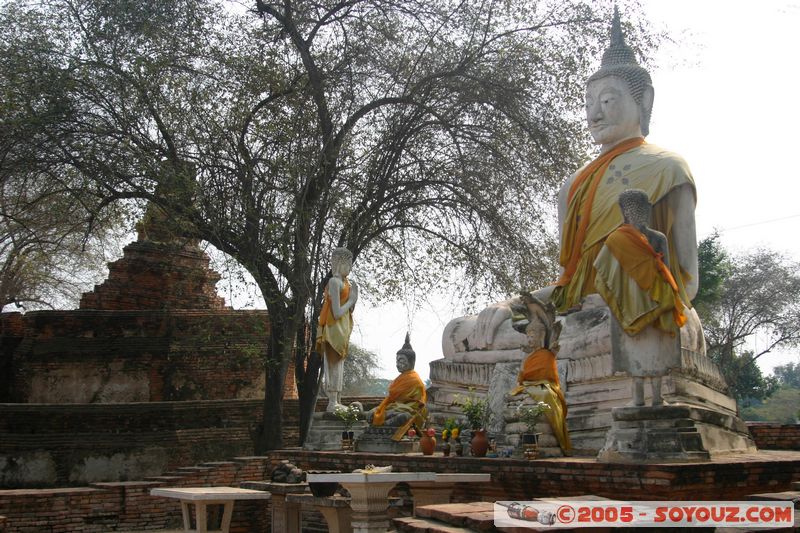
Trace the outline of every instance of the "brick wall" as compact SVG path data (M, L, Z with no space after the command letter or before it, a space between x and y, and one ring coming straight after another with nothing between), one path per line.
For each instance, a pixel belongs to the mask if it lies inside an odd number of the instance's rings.
M238 486L241 481L264 480L269 473L269 458L248 457L225 462L211 463L167 480L108 483L95 483L87 487L50 489L0 490L0 513L6 517L6 533L40 532L45 531L99 533L114 531L180 528L180 506L177 500L149 496L150 489L160 486L180 487L189 486ZM235 503L231 532L242 533L265 533L269 531L269 505L263 501Z
M163 473L177 467L253 453L251 429L260 421L264 400L232 400L225 401L159 402L136 404L42 405L16 404L3 404L0 409L0 487L16 488L23 487L73 486L95 481L114 481L138 479ZM299 439L297 400L284 400L284 443L295 446Z
M261 420L264 400L243 400L57 405L0 404L0 487L12 488L60 486L74 486L96 481L124 481L158 475L178 467L253 453L252 431ZM285 399L283 405L283 439L285 447L299 444L299 422L298 399ZM367 408L376 405L378 398L347 398L347 401L361 400ZM320 399L316 409L324 410L328 400Z
M88 487L61 489L0 490L0 515L5 516L8 533L20 533L33 531L98 532L179 527L179 506L175 500L149 497L149 489L158 486L238 486L240 482L267 479L269 472L281 459L290 459L303 468L330 469L346 471L369 464L392 464L396 471L484 472L492 474L492 484L466 484L456 487L454 501L492 501L500 499L523 499L546 496L569 496L592 494L620 499L737 500L754 493L788 490L793 479L800 477L800 454L789 452L736 456L708 463L641 465L619 465L598 463L591 459L568 458L533 461L386 454L311 452L296 450L281 450L264 457L239 457L229 461L206 463L198 467L184 468L168 478L122 483L94 483ZM269 531L269 502L236 502L232 531L243 533L259 533Z
M748 422L747 426L758 448L768 450L800 450L800 424L784 424L764 422Z
M264 370L263 355L269 332L266 311L79 311L32 311L23 316L24 328L22 339L17 339L12 355L3 357L7 386L6 401L24 403L89 403L166 401L212 399L261 398L264 392ZM296 397L292 370L287 375L287 397Z
M630 465L598 463L594 458L564 458L533 461L502 459L358 453L336 454L298 450L273 452L270 456L273 462L288 458L304 470L309 468L348 471L369 464L393 466L394 471L430 471L454 473L488 473L492 475L492 484L464 484L456 488L455 501L489 501L552 496L570 496L591 494L612 498L679 500L737 500L754 493L790 490L792 481L800 479L800 454L793 452L772 452L768 454L732 455L725 459L705 463Z

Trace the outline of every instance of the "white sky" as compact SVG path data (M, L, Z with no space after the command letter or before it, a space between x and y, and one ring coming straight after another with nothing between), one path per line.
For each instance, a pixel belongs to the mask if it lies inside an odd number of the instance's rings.
M698 196L696 215L699 241L716 228L721 231L725 247L738 252L761 245L785 252L800 261L800 211L797 160L797 132L800 125L800 107L797 96L799 75L795 57L800 51L800 1L649 0L644 2L648 17L655 29L665 29L676 42L664 44L654 59L652 73L656 94L649 141L681 154L688 161L696 180ZM442 302L447 299L431 297L421 310L409 311L403 302L390 303L376 309L360 303L354 316L356 327L351 340L381 356L384 377L395 377L394 354L402 345L410 317L412 344L417 354L417 370L424 380L429 376L428 362L441 358L441 333L447 321L461 314ZM797 354L767 354L759 360L763 371L770 371L774 366L800 360Z

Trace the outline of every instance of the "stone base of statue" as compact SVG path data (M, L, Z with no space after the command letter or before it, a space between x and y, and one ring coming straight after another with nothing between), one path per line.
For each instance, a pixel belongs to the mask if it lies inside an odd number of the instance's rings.
M612 425L612 409L631 404L633 378L615 371L612 356L611 313L598 295L590 295L581 310L558 318L563 324L557 361L560 380L569 408L567 423L575 455L595 456L605 443L606 434ZM431 419L439 427L447 418L461 416L459 409L453 402L459 395L463 397L471 393L479 397L490 397L490 403L504 398L494 394L502 383L512 383L526 354L518 348L527 341L525 335L514 331L509 320L500 326L493 345L481 350L472 349L462 331L469 331L476 317L464 317L451 321L445 329L443 339L444 358L430 363L431 386L427 404ZM717 366L706 356L703 335L699 320L693 310L689 313L689 323L681 329L681 365L662 379L662 395L668 403L698 406L736 417L736 402L727 393L727 386ZM650 384L645 387L645 402L650 403ZM490 426L490 432L502 434L502 428ZM490 395L493 379L495 386Z
M515 456L522 457L522 435L529 432L526 423L519 420L518 409L520 405L526 405L533 404L533 400L524 392L515 396L504 395L504 409L502 415L504 422L503 434L498 433L498 445L515 447ZM544 415L536 423L534 433L539 433L538 442L538 458L555 457L560 457L564 456L551 426Z
M317 412L313 415L310 429L304 445L304 449L315 451L333 451L342 449L342 432L345 431L345 425L334 413L328 412ZM365 419L359 419L350 429L356 438L364 432L368 425Z
M695 406L681 405L664 405L660 406L626 407L612 409L612 426L607 435L606 443L598 455L598 460L608 462L642 463L647 462L691 462L708 460L718 453L752 452L756 449L746 426L738 417L724 414L718 411Z
M396 427L382 427L368 426L362 434L356 439L355 446L355 452L392 453L396 454L411 453L416 451L415 442L404 439L400 441L393 441L392 437L397 429Z

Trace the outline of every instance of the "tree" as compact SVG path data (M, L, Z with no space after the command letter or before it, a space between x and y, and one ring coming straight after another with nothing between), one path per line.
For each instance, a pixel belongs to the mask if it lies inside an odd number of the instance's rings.
M705 275L707 279L722 280L719 286L706 292L697 308L703 321L709 356L719 365L734 394L738 399L767 397L775 389L774 380L763 376L755 363L757 359L777 348L796 346L800 343L800 265L790 261L777 252L763 249L737 255L730 255L722 249L715 235L701 242L700 249L708 252L700 256L701 279ZM746 343L758 334L758 350L745 350Z
M63 78L57 71L43 66L42 57L26 46L9 46L4 38L0 62L3 74L0 78L0 201L0 309L8 307L32 309L76 304L82 291L89 289L105 266L104 244L115 237L113 230L120 225L124 212L122 206L103 206L101 200L75 172L63 172L50 156L45 131L57 129L71 115ZM33 37L17 34L4 17L4 34L24 40ZM42 84L48 84L47 95L38 94ZM35 78L25 75L32 71L38 71Z
M207 0L189 0L110 3L94 0L59 0L46 3L9 2L3 9L4 50L11 58L34 57L42 64L33 69L11 60L13 88L21 87L23 116L41 140L39 149L62 175L72 173L109 203L132 198L146 199L162 207L185 233L207 241L234 258L251 273L263 295L270 318L271 336L265 351L267 380L263 425L255 450L259 452L281 446L283 380L292 360L301 401L301 439L305 432L319 386L320 358L313 349L313 335L325 285L329 250L336 245L349 247L370 288L391 299L409 282L425 290L458 273L466 276L474 290L508 294L522 286L540 285L551 276L554 238L545 228L556 185L583 161L589 146L580 115L584 82L606 39L609 11L596 13L590 4L491 0L482 3L370 0L255 2L255 13L237 14ZM64 103L55 127L40 128L34 102L54 98ZM653 43L639 27L633 40L646 47ZM58 78L58 89L42 78Z
M371 386L378 377L377 372L380 368L377 354L351 342L349 349L348 355L344 362L343 375L343 395L365 395L371 388Z
M729 386L731 395L736 398L740 406L746 407L751 405L755 402L764 400L772 395L778 388L778 381L773 376L764 376L761 370L756 363L752 351L746 351L741 354L737 354L727 362L721 365L721 370Z
M800 404L800 389L788 387L780 387L777 391L762 403L754 404L744 408L741 411L743 419L747 420L762 421L772 421L787 424L797 424L800 419L800 411L798 407Z
M722 296L724 283L730 272L730 258L720 242L720 234L716 231L711 235L701 240L698 245L698 259L699 285L697 293L692 303L703 323L712 319L714 309Z
M791 362L784 365L777 366L773 369L773 373L781 387L790 387L800 389L800 362L797 363Z

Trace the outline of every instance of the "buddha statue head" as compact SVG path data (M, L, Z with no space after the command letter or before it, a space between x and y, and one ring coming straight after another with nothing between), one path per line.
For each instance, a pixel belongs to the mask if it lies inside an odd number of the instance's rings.
M643 190L637 189L628 189L619 194L618 201L623 218L625 223L633 226L642 231L650 225L652 209L652 206L647 195Z
M646 136L649 132L649 124L654 94L651 77L647 71L637 63L634 51L625 43L618 11L615 7L611 30L611 43L604 53L600 69L589 77L587 81L586 104L587 120L590 131L596 143L606 146L611 146L625 139L640 136Z
M347 248L337 247L332 251L331 258L331 271L334 276L342 277L348 275L352 269L353 255Z
M413 370L415 366L416 355L410 343L410 334L407 332L403 347L396 353L396 366L399 373L405 372L409 370Z

